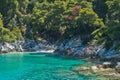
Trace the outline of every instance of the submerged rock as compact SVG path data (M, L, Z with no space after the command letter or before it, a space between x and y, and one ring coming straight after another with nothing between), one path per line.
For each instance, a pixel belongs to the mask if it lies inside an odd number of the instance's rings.
M98 66L97 64L98 69L103 69L103 65L99 64Z
M72 70L77 71L85 71L90 69L90 68L85 66L79 67L80 66L76 67Z
M96 66L91 66L90 68L91 72L97 72L98 71L98 67Z

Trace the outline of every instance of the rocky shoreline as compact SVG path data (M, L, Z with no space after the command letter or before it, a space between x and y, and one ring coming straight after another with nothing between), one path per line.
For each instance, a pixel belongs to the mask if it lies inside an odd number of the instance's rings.
M108 50L106 48L105 49L103 44L99 45L96 45L91 42L90 41L87 45L83 45L81 40L80 37L77 37L73 38L68 41L62 43L58 45L57 49L54 51L57 52L62 55L67 55L80 57L87 58L97 58L109 60L111 59L115 60L113 59L120 60L120 52L116 52L118 51L114 50L114 46L112 47Z
M90 42L86 45L82 44L82 39L81 41L80 37L74 37L67 41L64 41L60 43L56 43L52 44L45 40L43 40L37 41L33 40L17 41L13 43L9 43L5 42L4 43L0 43L0 53L15 52L55 52L55 55L64 55L80 58L88 58L93 60L95 59L99 59L105 61L109 61L113 63L109 65L115 65L114 67L117 71L118 72L120 73L120 64L116 64L120 61L120 53L115 50L114 51L114 46L108 50L104 48L104 45L103 44L99 45L95 45Z
M32 53L32 51L37 52L43 51L43 52L47 51L54 52L58 53L60 55L64 55L76 57L85 58L99 58L104 60L104 59L108 60L112 60L117 59L115 60L120 60L120 52L116 52L118 51L114 50L114 46L112 47L108 50L106 48L105 49L103 44L99 45L96 45L90 42L87 44L86 45L82 44L82 39L81 41L80 37L76 37L72 38L69 40L57 43L51 43L45 40L35 41L37 40L29 40L21 41L17 41L13 43L8 43L6 42L0 43L0 51L1 53L10 52L24 52L28 51L27 52L31 51Z
M55 46L51 44L46 41L39 41L31 40L28 40L24 41L17 41L13 43L8 43L6 42L0 43L0 53L14 52L54 52L54 51L56 47Z
M59 45L55 51L56 53L57 51L59 55L65 55L81 58L88 58L89 60L93 60L94 62L92 63L94 63L98 66L93 66L89 67L89 69L90 73L92 68L94 73L94 70L98 70L98 73L96 73L97 75L100 71L100 73L104 72L102 73L106 72L104 71L109 72L109 70L113 70L114 71L110 73L110 75L114 74L113 76L119 75L118 76L120 79L120 75L116 74L117 73L115 72L120 73L120 52L116 52L118 51L114 50L114 46L112 47L108 50L106 48L105 49L103 44L99 45L96 45L90 42L86 45L83 45L81 39L78 37L77 37L70 39L70 40L63 43ZM107 68L106 69L103 67L107 66ZM100 67L103 69L99 70L99 68ZM98 62L95 61L99 60L98 61ZM88 69L87 67L86 70ZM77 71L79 71L78 69Z

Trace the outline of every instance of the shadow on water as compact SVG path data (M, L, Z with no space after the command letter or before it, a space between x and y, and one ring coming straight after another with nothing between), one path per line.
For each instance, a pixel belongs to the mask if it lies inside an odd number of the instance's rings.
M28 53L31 55L46 55L51 53L46 53L40 52L37 52L33 53Z
M47 54L49 55L45 55L49 57L60 58L64 60L82 60L86 61L86 59L83 59L78 57L65 55L52 54L51 54Z
M87 61L87 59L84 59L77 57L65 55L59 55L55 53L49 53L45 52L47 53L41 52L38 52L34 53L29 53L29 54L34 56L35 55L43 55L47 57L58 58L56 59L60 58L58 59L69 60L80 60Z

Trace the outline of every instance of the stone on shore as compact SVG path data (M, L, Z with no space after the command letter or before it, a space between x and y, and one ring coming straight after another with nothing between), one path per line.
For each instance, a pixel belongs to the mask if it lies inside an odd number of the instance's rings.
M111 68L112 64L111 62L104 62L103 64L103 68Z
M120 61L115 68L115 69L119 74L120 72Z

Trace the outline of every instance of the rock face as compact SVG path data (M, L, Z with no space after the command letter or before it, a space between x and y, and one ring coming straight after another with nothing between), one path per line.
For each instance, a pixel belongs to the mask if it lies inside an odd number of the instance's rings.
M116 58L120 59L120 54L117 53L119 52L117 52L112 48L108 50L105 49L103 44L99 45L95 45L91 43L86 44L88 45L83 45L82 43L82 39L81 41L80 37L74 37L76 38L71 38L71 39L60 44L58 46L56 50L56 52L60 53L61 54L65 54L65 55L69 54L73 56L84 57L96 58L97 57L104 59L109 59Z
M74 56L85 57L89 57L94 58L95 55L96 57L101 50L101 55L106 51L101 48L104 46L100 45L102 46L96 46L91 44L85 45L83 45L81 40L80 37L76 37L78 38L73 38L70 40L66 42L60 44L60 46L58 46L57 51L60 52L64 51L64 52L68 50L71 51L72 55Z
M36 51L47 50L45 51L49 50L53 50L56 49L55 45L53 45L49 43L46 41L40 41L30 40L26 40L23 44L22 46L24 50L29 51Z
M0 44L0 53L4 53L18 51L18 52L27 51L46 51L55 50L56 49L55 45L53 45L49 43L46 41L39 41L31 40L28 40L24 41L17 41L13 43L9 43L5 42Z
M5 42L0 44L0 52L3 53L14 51L23 51L21 43L22 45L22 42L21 41L17 41L14 43L9 43Z
M80 38L72 38L71 40L64 42L59 45L58 46L56 51L58 52L64 52L65 55L66 54L72 53L71 54L75 56L77 55L80 56L81 54L85 54L83 52L85 48L81 43L81 42ZM70 53L66 53L67 52L68 52ZM62 53L62 54L63 54L63 53Z

